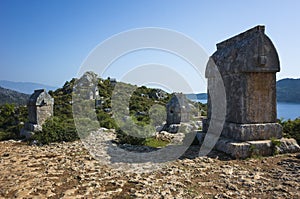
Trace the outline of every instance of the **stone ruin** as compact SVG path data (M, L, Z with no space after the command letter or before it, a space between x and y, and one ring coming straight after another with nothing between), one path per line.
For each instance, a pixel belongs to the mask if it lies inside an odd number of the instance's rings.
M217 50L211 57L218 69L224 83L226 98L226 114L221 137L215 146L216 149L224 152L235 158L246 158L255 155L270 155L274 154L274 140L278 138L279 143L276 149L278 153L294 152L299 151L299 147L294 139L286 139L282 138L282 129L281 125L277 123L276 100L276 72L280 72L280 65L278 55L274 46L271 41L264 33L266 27L262 26L257 26L249 30L222 42L217 45ZM208 100L208 119L203 121L203 132L207 133L212 115L212 103L209 95ZM214 69L208 64L206 71L206 78L208 78L208 83L214 82L213 76L210 71Z
M182 94L175 94L166 105L167 116L166 123L168 125L175 124L179 124L182 122L188 122L190 119L190 113L191 109L190 104L188 104L187 98Z
M34 132L40 131L42 130L42 126L49 117L53 116L53 111L54 99L47 93L45 89L41 89L39 90L35 90L33 94L30 97L27 105L28 109L28 118L29 122L25 123L25 127L21 130L21 136L26 136L24 137L28 138L34 134Z
M199 113L198 113L197 109L185 95L181 93L175 93L174 95L169 101L166 105L166 122L161 131L166 131L170 133L176 133L181 131L182 132L185 128L184 132L192 131L196 131L201 125L201 122L195 120Z
M94 100L99 99L99 90L97 85L98 79L98 75L91 71L88 71L84 73L76 82L73 89L74 93L80 95L80 99L90 100Z

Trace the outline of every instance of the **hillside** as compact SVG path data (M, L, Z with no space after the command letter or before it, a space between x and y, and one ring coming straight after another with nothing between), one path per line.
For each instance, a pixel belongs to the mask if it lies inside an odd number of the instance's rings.
M44 144L51 142L62 141L72 141L78 139L78 135L83 136L88 131L84 130L81 134L76 131L73 115L75 110L76 121L79 123L92 129L98 128L99 126L110 129L115 129L118 134L118 138L120 142L129 142L132 144L140 144L144 142L145 138L131 138L120 129L129 129L133 132L140 133L139 127L125 126L129 123L123 121L124 115L114 115L115 118L112 118L112 100L113 90L115 93L114 97L115 108L117 108L119 113L123 113L128 108L130 117L138 126L146 126L152 121L156 122L157 118L163 118L161 117L154 117L155 119L151 120L149 112L150 110L156 112L152 114L160 115L166 113L162 110L150 109L154 105L162 105L163 108L172 95L164 92L159 89L148 88L144 86L140 87L133 85L115 81L113 78L102 79L92 72L86 72L81 78L77 79L73 78L71 81L67 81L62 88L60 88L54 91L49 91L49 93L54 99L54 117L45 123L46 128L43 128L43 133L35 133L35 139ZM123 99L129 96L132 90L133 92L129 102L129 107L122 106ZM90 115L94 115L95 113L99 122L96 122L92 119L90 119ZM89 86L93 86L93 81L97 82L97 88L93 88L92 93ZM88 104L93 102L93 106L96 105L95 109L90 109ZM115 120L117 117L122 122L117 124Z
M55 90L58 88L51 86L37 83L29 82L16 82L4 80L0 80L0 85L1 87L17 91L22 93L31 94L37 89L41 89L44 88L49 91L50 90Z
M277 101L281 102L300 103L300 79L292 79L286 78L288 79L284 79L277 81L276 86L277 84Z
M0 87L0 105L7 104L5 103L20 105L26 105L27 103L27 101L30 95L22 93L12 90Z

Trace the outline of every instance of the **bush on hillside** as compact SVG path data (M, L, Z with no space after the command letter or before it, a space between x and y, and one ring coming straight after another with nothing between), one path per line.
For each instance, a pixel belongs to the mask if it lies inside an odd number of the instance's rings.
M283 132L285 137L292 138L296 139L299 145L300 143L300 118L296 118L298 119L292 120L282 121L281 119L280 123L283 127Z
M121 123L121 127L117 129L117 136L119 143L123 144L125 143L133 145L144 145L145 142L147 138L153 137L155 132L155 128L152 126L145 123L138 122L138 123L131 119L127 119L122 125Z
M43 144L48 144L52 142L71 141L73 141L79 138L75 127L74 122L72 119L62 120L60 118L56 117L52 117L48 119L47 119L45 123L43 125L43 130L40 132L36 132L31 138L31 140L36 140L38 143Z
M108 129L116 129L117 127L117 125L115 121L110 115L106 113L102 110L96 110L97 116L97 118L99 122L100 126Z
M0 106L0 141L3 140L14 139L18 139L20 138L19 133L22 127L24 126L21 124L27 121L27 108L23 106L16 106L13 104L6 104Z

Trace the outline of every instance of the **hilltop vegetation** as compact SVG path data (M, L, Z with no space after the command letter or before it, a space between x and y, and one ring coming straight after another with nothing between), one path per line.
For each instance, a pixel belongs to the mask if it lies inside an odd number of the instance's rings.
M148 88L144 86L140 87L120 82L118 84L118 89L114 90L116 84L111 82L110 78L106 79L97 78L98 86L99 96L96 100L97 104L95 110L88 109L90 103L95 103L95 99L83 101L88 106L83 105L78 107L83 115L76 121L83 125L79 125L81 126L89 127L89 130L96 130L99 126L110 129L115 129L118 134L119 141L134 144L143 144L146 140L145 138L133 137L126 134L123 130L128 129L136 135L141 134L140 127L145 132L151 121L149 111L154 111L154 114L161 114L166 113L159 110L149 110L155 104L160 105L164 107L172 95L165 92L159 89ZM54 99L54 117L47 120L43 127L43 132L36 133L33 138L44 144L51 142L62 141L72 141L79 138L76 130L87 132L86 129L76 129L74 122L72 109L73 101L72 97L74 85L76 84L77 79L73 78L71 81L67 81L63 87L49 93ZM120 122L117 124L116 120L121 121L125 118L120 118L117 120L118 114L115 115L115 118L112 118L112 104L113 90L114 92L114 100L116 112L128 111L126 122ZM117 104L122 102L125 97L129 97L129 111L121 104ZM90 112L93 111L96 113L98 121L96 122L88 116L94 114ZM148 128L148 132L156 130ZM157 125L160 121L154 121ZM132 96L128 96L131 92Z
M150 140L142 137L148 137L155 132L154 127L162 124L166 116L165 106L172 96L172 94L169 94L159 89L148 88L144 86L140 87L124 83L119 82L116 89L116 84L112 83L110 79L105 79L97 78L97 84L99 93L99 97L96 101L98 102L95 109L91 110L81 110L86 115L79 119L80 124L84 127L83 131L94 130L98 129L100 126L109 129L115 129L120 143L143 144ZM54 99L54 116L47 120L43 127L43 131L36 133L33 138L44 144L52 142L67 141L72 141L79 138L74 122L72 104L74 106L72 97L74 85L77 79L73 78L72 80L66 82L63 87L49 93ZM27 121L27 107L22 105L6 104L0 106L0 140L13 139L18 139L20 130ZM285 137L291 137L296 139L300 144L300 119L293 120L281 121ZM203 116L207 110L207 106L200 103L193 104L201 111ZM91 111L97 116L98 122L88 118ZM123 115L115 114L113 117L112 108L112 100L114 100L114 108L116 112L123 113ZM5 93L12 93L17 97L19 93L4 89ZM283 83L291 80L287 80L279 82L279 86L284 87L285 83ZM129 99L127 106L122 103L126 97ZM137 137L128 136L127 131L132 135L136 135ZM95 100L86 100L89 102L95 103ZM22 97L27 97L29 95L21 94Z
M115 84L112 84L110 79L104 79L98 78L99 102L94 111L97 117L98 121L94 121L86 117L80 119L82 126L89 127L89 130L96 130L99 126L110 129L116 129L120 143L145 144L150 139L141 138L141 134L151 135L154 131L153 126L161 125L166 113L164 108L169 99L173 96L159 89L148 88L144 86L140 87L120 82L117 84L119 89L115 89ZM38 132L33 138L44 144L52 142L67 141L72 141L79 138L74 122L72 107L73 103L72 99L73 89L75 83L77 79L73 78L72 80L66 82L63 87L49 93L54 99L54 117L47 120L43 127L43 132ZM0 106L0 140L13 139L19 139L19 133L25 122L27 122L27 106L15 104L5 104ZM300 144L300 119L293 120L281 121L285 137L291 137L296 139ZM17 100L25 98L27 102L28 95L6 89L0 88L4 93L12 94L13 99L17 99L16 95L21 97ZM117 114L113 119L112 108L112 102L113 92L116 112L127 112L127 117L119 119ZM207 106L200 103L193 104L200 110L202 110L202 115L206 114ZM283 89L287 82L296 82L293 80L278 81L278 86ZM129 109L118 103L122 102L127 96L129 99ZM136 135L139 137L134 137L127 135L125 131L130 131L131 135ZM89 114L87 109L84 113L88 116ZM295 93L299 92L294 90Z
M54 99L54 116L48 119L43 126L43 131L35 133L32 139L44 144L61 141L72 141L79 138L74 122L72 106L73 104L72 94L74 94L73 89L77 79L73 78L72 80L65 83L62 88L59 88L54 91L49 91L49 93ZM133 139L122 131L117 123L112 117L112 96L115 84L111 82L110 78L106 79L97 78L99 95L96 100L98 103L95 109L91 110L82 110L86 115L78 120L83 127L90 127L82 130L96 130L99 126L110 129L116 129L120 136L119 137L120 141L127 142L131 142L137 144L142 144L146 139ZM126 90L132 90L134 91L130 97L129 107L129 111L128 115L137 126L143 127L150 123L149 110L152 105L157 104L164 106L169 99L171 95L159 89L155 89L143 87L138 87L133 85L122 83L118 83L119 87L121 87L121 93L114 95L122 98L129 94ZM20 130L27 121L27 106L17 106L20 104L25 104L30 96L6 89L1 88L7 96L13 96L10 101L5 101L7 104L0 106L0 140L21 138L19 136ZM89 118L90 113L87 111L93 111L97 116L98 121L94 121ZM17 97L18 101L17 105L11 104ZM139 132L138 130L130 126L130 130ZM90 103L95 103L95 99L90 100L86 100ZM157 95L163 93L164 97L160 97ZM5 97L2 96L2 102L4 102ZM118 103L124 99L120 99L117 103ZM88 74L88 78L92 74ZM23 100L24 97L23 103L19 103ZM115 106L119 108L118 104Z

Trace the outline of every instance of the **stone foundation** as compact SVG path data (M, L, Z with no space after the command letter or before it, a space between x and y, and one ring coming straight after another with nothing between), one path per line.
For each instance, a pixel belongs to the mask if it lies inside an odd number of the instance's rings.
M250 141L238 141L230 138L220 137L218 141L214 147L217 150L225 153L236 159L243 159L251 157L260 156L269 156L277 154L292 153L300 152L300 147L297 143L295 139L289 139L287 138L262 140ZM206 134L201 132L196 135L201 145Z
M224 137L231 138L238 141L246 141L253 140L251 141L260 140L267 140L273 138L278 138L278 139L282 138L282 127L280 124L276 123L253 124L244 124L226 123L224 126L222 133L223 138Z
M229 123L225 123L222 132L222 136L226 138L230 138L239 141L247 141L252 140L250 141L259 140L267 140L272 138L276 138L278 139L282 138L282 127L280 124L276 123L272 123L250 124L245 124ZM203 132L207 132L209 127L209 120L205 119L204 121L203 119Z

